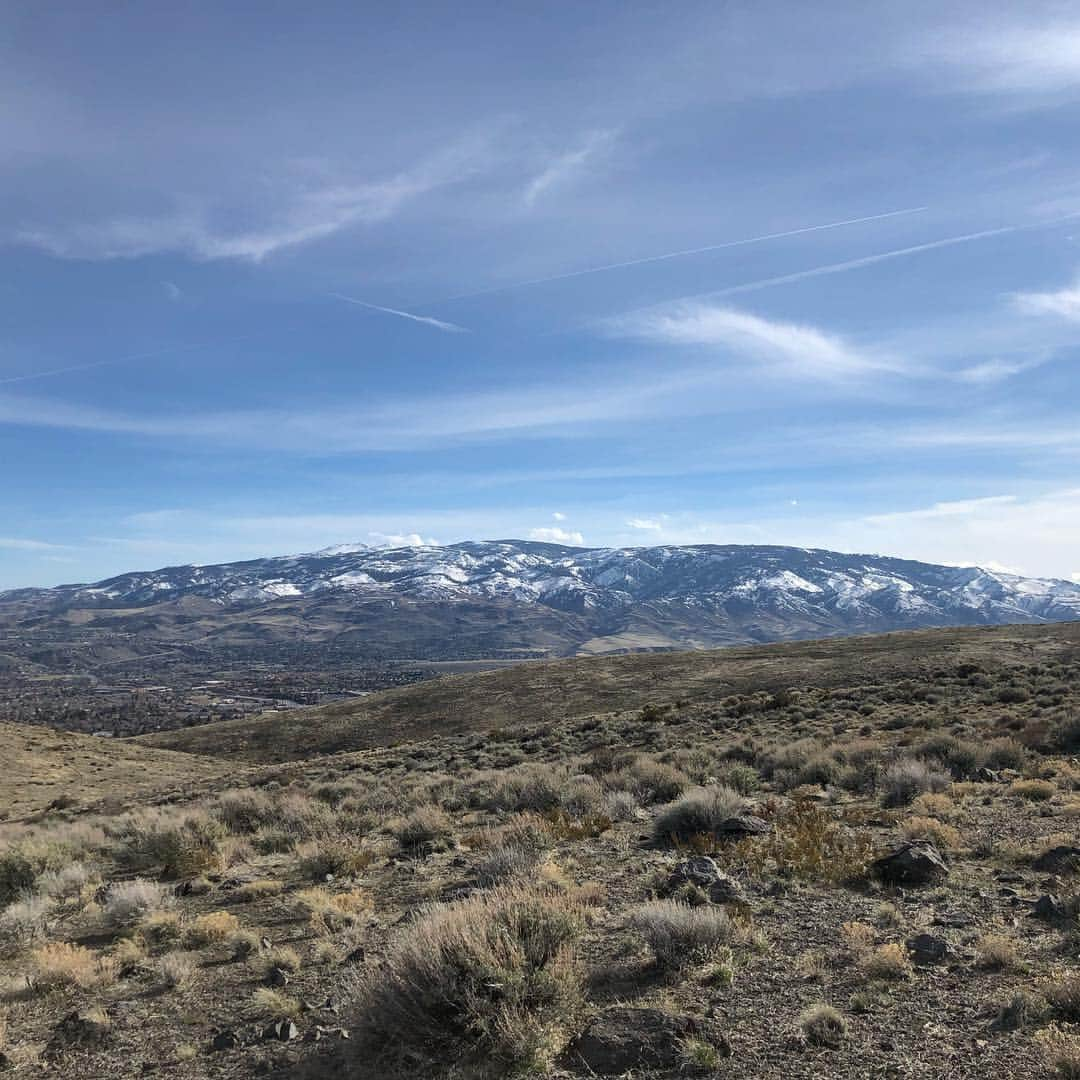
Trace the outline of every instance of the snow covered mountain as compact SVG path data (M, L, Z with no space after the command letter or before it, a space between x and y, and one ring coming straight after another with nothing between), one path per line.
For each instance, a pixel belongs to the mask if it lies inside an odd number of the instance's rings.
M15 602L42 610L146 608L197 597L229 611L332 600L336 609L379 601L413 606L428 604L542 608L575 616L575 637L644 634L646 647L779 639L943 625L1080 620L1080 585L1057 580L1027 578L974 567L958 568L876 556L787 547L725 545L592 549L510 540L390 549L345 544L313 553L210 566L186 566L126 574L97 583L0 594L0 604Z

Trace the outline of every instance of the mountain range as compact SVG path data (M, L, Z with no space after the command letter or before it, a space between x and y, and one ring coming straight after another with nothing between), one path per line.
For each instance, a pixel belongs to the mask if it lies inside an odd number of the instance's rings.
M840 635L934 626L1047 622L1080 619L1080 585L1067 581L1024 577L985 568L944 566L894 558L779 546L709 545L624 548L578 548L538 542L507 540L385 549L355 543L303 554L208 566L182 566L120 575L97 583L0 592L0 629L29 631L59 624L193 642L213 640L250 650L287 641L321 644L361 656L469 657L531 651L538 655L705 646Z

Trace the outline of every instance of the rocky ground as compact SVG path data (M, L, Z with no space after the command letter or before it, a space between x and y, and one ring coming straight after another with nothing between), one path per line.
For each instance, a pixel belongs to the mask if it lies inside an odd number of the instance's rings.
M849 665L847 680L776 682L723 695L649 693L633 708L440 736L241 770L224 778L211 768L180 790L132 788L105 801L73 797L5 826L0 858L1 1061L13 1076L103 1077L394 1076L875 1077L1080 1076L1080 656L1071 634L1045 635L1028 657L940 645L886 671Z

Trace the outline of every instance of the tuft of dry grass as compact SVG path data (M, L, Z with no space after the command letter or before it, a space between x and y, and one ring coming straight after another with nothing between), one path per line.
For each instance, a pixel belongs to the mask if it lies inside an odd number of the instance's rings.
M158 883L139 878L116 883L108 887L102 908L102 913L105 923L116 930L143 920L151 913L172 904L172 892L166 887Z
M297 973L301 969L302 963L299 954L289 946L279 946L268 950L257 957L256 967L261 973L266 974L276 968L291 974Z
M905 949L897 943L887 943L864 953L860 959L859 968L868 979L886 981L902 981L910 979L914 972L913 964Z
M1038 779L1015 780L1010 786L1010 793L1021 798L1031 801L1047 801L1053 798L1057 791L1056 785L1049 781Z
M155 966L155 970L161 985L169 989L183 989L189 986L193 980L197 969L196 959L191 953L181 952L173 952L161 957Z
M191 948L199 948L222 942L239 930L239 920L234 914L224 911L215 911L198 916L189 927L184 936L186 945Z
M900 834L906 840L926 839L932 841L939 850L956 851L962 845L962 835L957 828L932 817L912 816L900 825Z
M233 895L239 903L249 903L268 898L279 896L284 890L285 886L282 881L271 879L262 879L245 883L236 889Z
M83 946L65 942L50 942L32 951L30 981L34 988L45 991L65 987L89 988L106 986L115 981L117 970L116 961L110 956L103 956Z
M828 1004L820 1003L811 1006L802 1013L799 1019L799 1028L807 1042L812 1045L834 1049L842 1044L848 1033L848 1022L838 1010Z
M1021 965L1015 942L1004 934L988 933L981 936L975 944L975 960L976 966L985 970L1003 971L1014 970Z
M256 990L252 997L252 1006L254 1010L261 1018L270 1020L287 1019L295 1019L300 1015L303 1009L302 1003L297 999L278 990L268 987L261 987Z
M325 934L339 932L373 910L374 905L370 893L361 888L339 893L332 893L324 887L316 886L296 892L295 898L301 908L308 916L314 931Z

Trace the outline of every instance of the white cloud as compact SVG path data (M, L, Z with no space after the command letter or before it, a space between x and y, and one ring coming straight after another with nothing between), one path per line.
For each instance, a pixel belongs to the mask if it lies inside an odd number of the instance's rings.
M650 531L661 531L664 525L658 520L642 518L632 518L625 522L626 526L635 530Z
M563 521L567 519L567 515L564 513L558 511L554 511L552 515L553 520L559 521Z
M1075 572L1070 575L1070 580L1075 582L1080 583L1080 572Z
M613 335L662 344L718 347L765 364L782 367L787 374L820 379L846 378L874 371L895 370L894 366L851 345L839 337L811 326L771 320L739 310L702 303L681 303L609 320L606 326Z
M1020 310L1031 315L1053 315L1072 321L1080 321L1080 282L1070 287L1048 292L1023 292L1014 294L1013 303Z
M558 527L538 527L529 530L529 538L538 541L579 546L584 545L584 538L582 532L565 530Z
M425 538L416 532L405 534L395 533L389 534L376 531L372 531L367 534L375 542L376 546L390 548L435 546L439 546L439 542L433 538Z
M551 190L568 182L581 173L589 162L610 146L616 136L616 132L611 129L591 132L577 148L558 155L551 159L540 173L529 182L524 191L523 200L526 206L532 207L536 201Z

